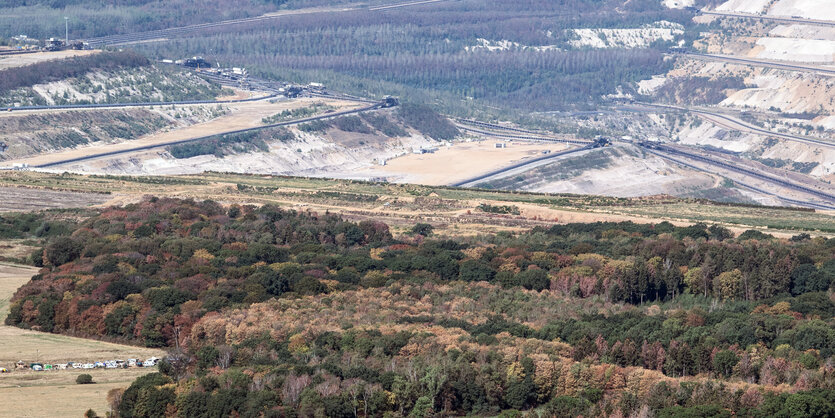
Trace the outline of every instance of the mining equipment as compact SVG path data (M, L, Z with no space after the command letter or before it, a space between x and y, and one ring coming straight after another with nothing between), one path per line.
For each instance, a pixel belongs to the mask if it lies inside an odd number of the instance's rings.
M64 48L65 44L63 40L55 38L50 38L46 40L45 44L44 49L50 51L58 51Z
M398 97L391 96L387 96L383 99L381 107L386 108L394 107L399 106L400 102Z
M197 56L190 58L186 59L182 64L187 67L198 68L211 68L212 66L210 62L206 61L203 57Z
M609 146L611 145L611 141L608 138L604 137L597 137L591 147L594 148L600 148L604 147Z
M284 95L289 98L295 98L300 96L304 91L304 87L296 85L289 85L284 88Z

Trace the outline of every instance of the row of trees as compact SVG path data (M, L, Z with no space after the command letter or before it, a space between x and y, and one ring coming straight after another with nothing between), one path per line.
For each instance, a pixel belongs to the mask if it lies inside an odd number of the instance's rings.
M424 239L422 235L394 241L385 224L369 221L356 224L331 216L286 212L270 206L224 208L215 203L152 199L137 205L109 209L83 223L72 235L53 239L49 245L33 254L33 262L48 268L15 294L8 323L45 330L133 340L155 346L175 345L180 328L186 330L207 312L264 301L270 298L317 294L359 287L379 287L400 280L419 283L472 282L488 281L509 288L518 287L568 296L634 303L671 300L685 293L720 300L757 301L785 294L801 295L829 290L835 277L831 240L799 238L796 242L741 237L735 240L727 229L702 225L680 228L666 223L653 226L619 223L560 225L516 237L496 236L469 242ZM772 344L760 334L755 341L738 341L747 344L760 340Z
M490 415L537 408L549 416L598 416L646 414L673 416L700 412L709 416L762 416L779 412L822 417L831 412L830 395L835 385L835 364L814 349L799 351L784 345L773 350L756 343L746 349L715 343L707 352L698 378L677 379L688 360L687 343L673 340L668 344L650 340L636 346L629 339L610 345L601 337L568 345L555 336L520 335L526 325L492 317L477 326L472 322L504 306L510 319L520 319L534 313L552 318L553 304L568 303L575 315L580 305L523 291L459 283L452 286L394 285L381 289L346 292L291 301L273 301L202 319L193 329L187 352L174 352L159 368L166 376L153 385L138 380L115 407L126 416L153 409L186 415L226 416L230 414L280 416L294 410L302 416L425 416L438 413L449 415ZM173 389L154 409L129 392L153 391ZM640 314L631 308L628 315L613 315L604 320L611 326L628 327ZM791 314L779 305L762 308L769 316ZM666 323L680 315L675 311L656 314L646 311ZM733 316L736 306L718 308L717 314ZM685 312L695 324L705 312ZM590 309L613 309L596 303ZM789 386L801 394L784 393ZM835 307L827 298L829 311Z
M340 76L339 84L348 83L352 92L367 94L369 87L390 82L385 88L392 95L400 87L447 93L459 99L472 98L507 108L546 110L569 106L588 106L622 85L663 72L670 64L655 50L576 51L569 43L568 29L583 27L634 27L662 20L679 22L690 26L690 12L669 9L654 1L627 2L609 0L591 1L530 2L513 5L468 1L380 11L360 10L348 12L304 14L280 21L280 25L262 22L254 22L221 28L208 28L189 37L137 47L157 57L169 57L175 53L203 54L210 50L222 62L242 63L264 76L290 77L301 82L304 77L320 77L303 81L336 82L330 78ZM478 51L470 49L483 39L508 45L507 51Z
M140 54L129 51L108 52L77 57L54 61L45 61L21 67L14 67L0 71L0 95L14 89L41 83L79 76L95 70L105 71L140 67L149 65L150 61Z
M554 416L628 414L646 409L660 417L702 411L754 415L777 408L771 399L788 400L783 390L835 389L835 334L831 293L835 240L800 235L788 240L751 232L736 236L722 227L604 223L557 225L524 233L455 239L435 236L429 225L416 225L411 235L394 238L385 224L373 221L347 222L333 215L285 211L273 206L222 206L214 202L148 198L140 203L101 210L69 231L59 232L31 260L45 268L14 295L7 322L16 326L159 346L177 347L161 365L162 374L141 379L113 401L121 416L189 415L272 415L300 411L302 415L357 416L452 414L496 414L503 410L541 408ZM819 408L822 392L810 392L793 399L805 408ZM725 381L736 382L733 391L720 384Z

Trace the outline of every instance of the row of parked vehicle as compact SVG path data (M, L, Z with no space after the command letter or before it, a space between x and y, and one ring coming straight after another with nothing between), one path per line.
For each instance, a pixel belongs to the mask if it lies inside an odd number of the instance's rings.
M57 370L76 369L96 369L98 368L111 369L137 367L155 367L160 359L155 356L145 360L138 359L118 360L113 360L93 362L72 362L53 364L34 363L26 364L21 361L17 363L15 369L29 369L35 371Z

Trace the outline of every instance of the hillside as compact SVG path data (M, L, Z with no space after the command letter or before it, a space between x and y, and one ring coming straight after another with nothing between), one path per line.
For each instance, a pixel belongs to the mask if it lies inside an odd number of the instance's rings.
M126 418L382 417L827 418L835 415L835 15L829 0L171 0L6 0L0 11L0 418L71 416Z
M143 56L130 52L102 52L61 59L46 60L26 65L11 67L0 71L3 80L0 84L0 107L12 107L44 105L139 103L146 102L165 102L189 100L211 100L221 95L221 88L185 71L155 66Z
M787 241L753 231L736 236L722 226L612 223L554 225L527 232L452 239L432 233L431 225L416 224L410 233L393 237L387 225L379 221L347 222L336 216L280 210L273 206L222 206L213 202L149 198L137 204L103 209L65 233L53 237L31 259L45 268L14 295L7 323L27 328L178 348L160 368L163 374L138 379L112 407L126 416L143 415L145 410L173 408L181 413L208 408L219 413L294 410L312 413L379 415L385 411L494 414L501 410L540 408L550 414L632 413L645 408L663 416L703 410L757 415L780 410L786 398L807 405L822 404L832 386L831 357L835 352L835 336L830 323L835 307L829 292L835 278L835 260L829 239L798 235ZM143 390L155 394L151 399L135 395ZM706 390L704 397L681 396ZM789 387L805 392L788 396Z

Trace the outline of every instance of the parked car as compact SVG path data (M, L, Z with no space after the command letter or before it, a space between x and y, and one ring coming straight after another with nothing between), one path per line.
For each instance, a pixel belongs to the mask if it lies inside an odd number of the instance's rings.
M79 362L76 362L72 363L72 368L76 369L80 369L84 368L84 364Z
M91 363L85 363L82 368L85 369L94 369L96 367L95 364Z

